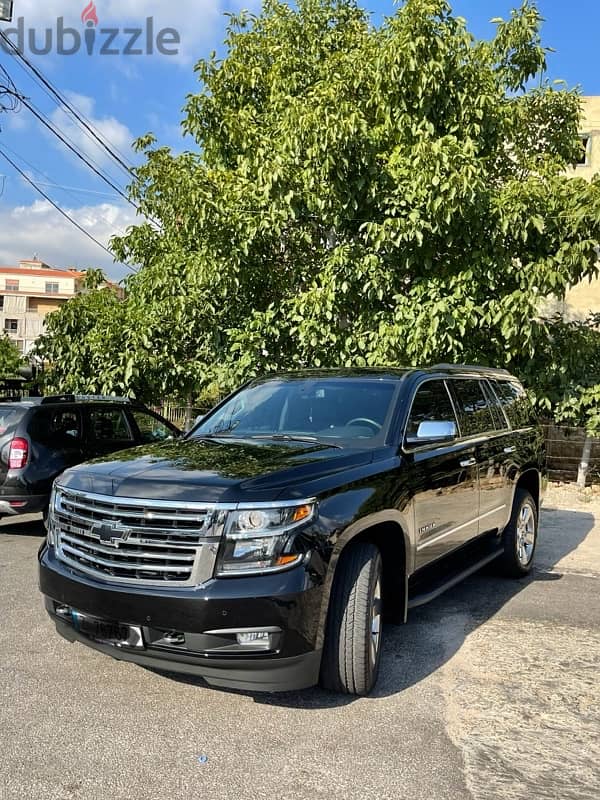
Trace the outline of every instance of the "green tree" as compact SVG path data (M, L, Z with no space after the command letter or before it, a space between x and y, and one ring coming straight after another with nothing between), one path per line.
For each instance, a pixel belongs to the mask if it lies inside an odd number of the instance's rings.
M137 384L126 375L126 355L123 351L124 302L119 298L114 288L106 284L105 275L99 270L88 270L82 292L48 315L45 321L45 333L39 338L33 351L34 356L44 362L43 384L47 392L68 392L98 394L121 393L136 395L143 392L145 387Z
M57 382L120 388L131 393L186 395L213 384L224 390L258 372L290 367L471 361L506 366L535 380L535 359L551 331L539 315L542 300L597 272L595 249L600 238L600 184L566 177L565 170L578 157L579 94L543 80L546 52L540 40L540 16L534 2L526 2L506 20L496 19L497 33L492 41L477 41L444 0L407 0L377 29L353 0L301 0L293 7L277 0L267 0L259 17L243 14L231 17L223 60L214 56L197 64L200 90L188 98L182 127L195 143L193 151L176 154L149 135L137 141L146 161L138 170L130 193L148 220L112 241L116 257L142 267L127 283L127 299L113 316L115 300L102 295L82 298L51 323L44 347L54 363ZM53 336L74 342L70 357L50 342ZM109 330L108 343L97 331Z
M140 225L115 242L117 254L145 266L129 287L133 303L140 290L144 305L156 292L162 306L152 323L151 339L189 344L189 375L230 384L251 373L283 367L470 360L519 368L531 358L540 333L539 301L596 272L595 248L600 234L600 184L566 178L563 171L577 157L579 94L544 83L531 89L531 80L545 72L545 52L539 38L540 15L528 1L506 21L497 20L497 36L490 42L476 41L444 0L409 0L378 28L372 27L365 12L348 0L300 0L296 8L269 0L260 16L232 17L225 58L199 61L200 92L188 98L183 127L196 141L198 152L175 155L146 136L137 144L147 154L132 195L160 226ZM177 361L169 345L164 354L169 374Z
M23 358L15 344L5 333L0 339L0 378L6 378L15 376L18 370L23 364Z

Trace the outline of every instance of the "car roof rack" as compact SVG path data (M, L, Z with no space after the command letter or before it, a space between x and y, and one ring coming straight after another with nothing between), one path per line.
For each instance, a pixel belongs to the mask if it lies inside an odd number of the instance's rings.
M509 371L503 368L497 368L478 365L442 363L433 365L428 369L440 369L461 371L462 370L467 370L475 372L506 375L510 377L511 373Z
M84 395L67 394L63 395L48 396L41 399L41 405L50 404L70 403L83 402L105 402L129 404L136 402L126 397L113 396L95 395Z

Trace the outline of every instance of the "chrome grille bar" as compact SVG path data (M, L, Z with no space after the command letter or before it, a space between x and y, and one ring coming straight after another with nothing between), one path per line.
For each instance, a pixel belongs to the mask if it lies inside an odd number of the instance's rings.
M49 521L55 537L57 558L77 570L91 576L113 582L180 587L200 585L213 576L219 538L211 532L215 506L133 498L118 498L76 491L56 486L56 506L51 509Z

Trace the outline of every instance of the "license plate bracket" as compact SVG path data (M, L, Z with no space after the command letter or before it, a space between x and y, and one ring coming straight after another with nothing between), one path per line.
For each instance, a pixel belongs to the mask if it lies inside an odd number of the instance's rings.
M115 647L144 648L143 636L141 627L129 625L96 617L72 610L71 615L73 626L78 632L87 638L98 643L110 645Z

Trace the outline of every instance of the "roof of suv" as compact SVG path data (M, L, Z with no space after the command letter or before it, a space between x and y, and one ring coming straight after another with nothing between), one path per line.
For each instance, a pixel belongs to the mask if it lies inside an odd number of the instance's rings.
M142 405L138 401L123 397L84 395L56 395L58 396L32 397L12 400L8 399L0 400L0 405L9 405L27 407L31 407L51 405L74 404L113 404L137 406Z
M333 378L338 377L342 378L353 377L359 378L366 377L383 379L387 378L400 379L410 374L438 374L442 373L453 374L469 374L483 376L512 377L508 371L504 369L474 365L452 364L437 364L426 367L365 367L310 369L282 372L261 376L261 380L272 378Z

